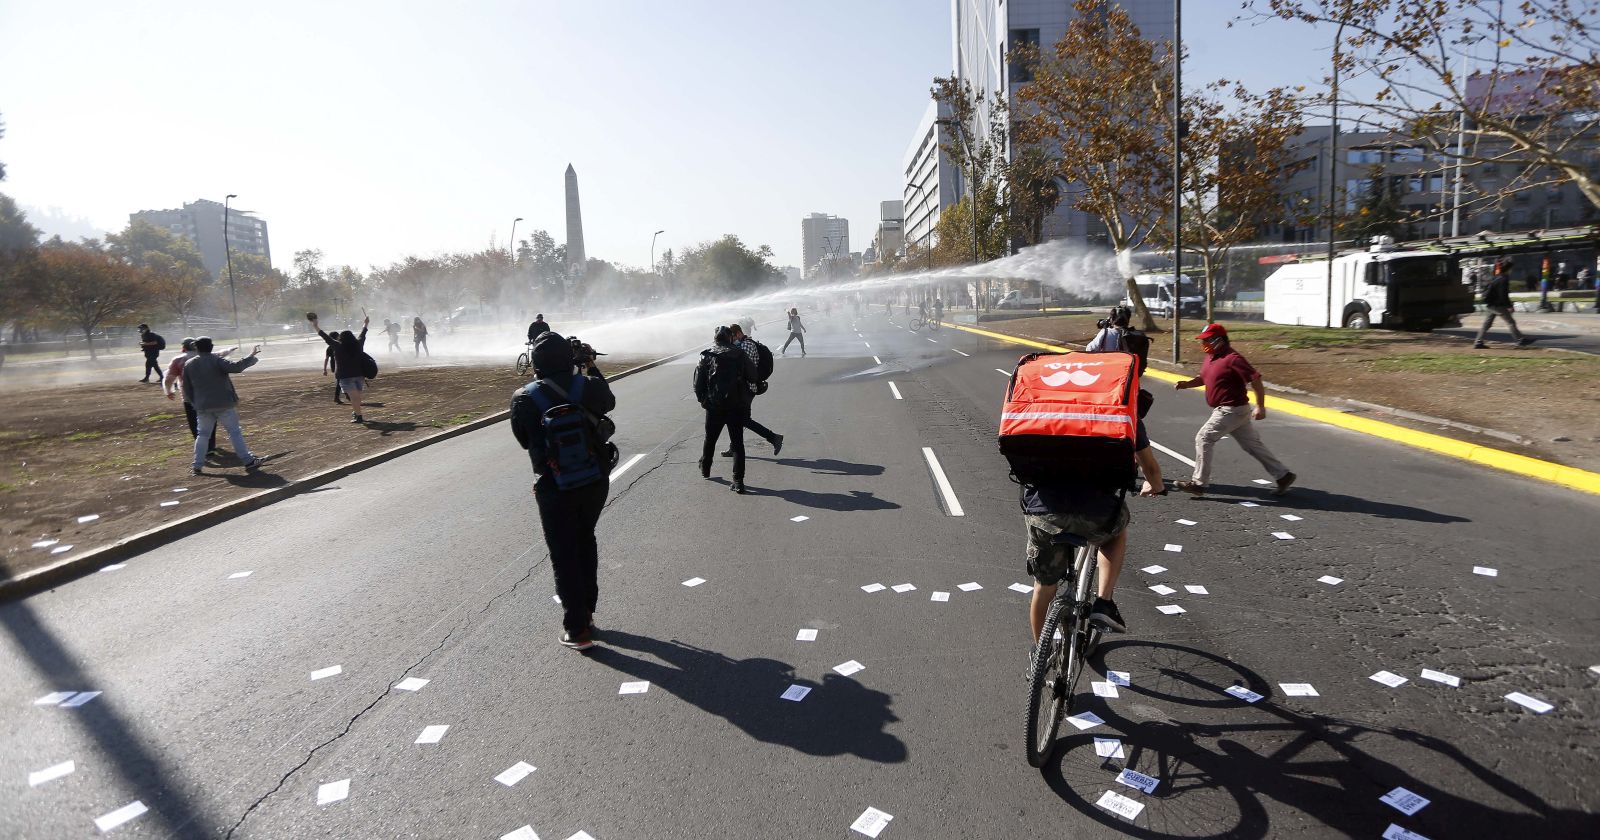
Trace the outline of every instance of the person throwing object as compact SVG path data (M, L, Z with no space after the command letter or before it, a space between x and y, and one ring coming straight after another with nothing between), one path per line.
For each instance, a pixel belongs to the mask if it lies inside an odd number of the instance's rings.
M792 308L787 312L789 336L782 348L780 355L786 355L787 348L794 341L799 340L802 357L806 355L805 343L803 335L806 330L796 308Z
M196 356L185 363L181 379L184 400L193 406L197 416L197 425L191 474L201 476L209 441L217 426L221 425L228 434L236 456L242 460L247 471L255 471L263 461L251 453L243 437L237 408L238 398L229 375L239 373L256 363L260 348L256 346L248 357L233 363L213 354L212 338L202 336L195 340Z
M1266 418L1264 387L1260 375L1245 358L1231 347L1226 328L1212 322L1197 337L1206 355L1199 377L1176 383L1176 389L1204 387L1207 403L1214 411L1195 437L1196 458L1193 479L1175 483L1178 489L1199 495L1207 489L1214 446L1225 436L1232 436L1245 451L1261 463L1276 482L1275 495L1283 495L1298 478L1267 449L1251 423ZM1246 392L1247 385L1254 394L1256 406L1252 414Z

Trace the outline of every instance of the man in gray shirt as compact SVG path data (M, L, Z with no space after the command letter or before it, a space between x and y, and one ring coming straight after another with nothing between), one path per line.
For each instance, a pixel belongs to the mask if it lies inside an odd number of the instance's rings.
M181 379L185 402L192 404L197 418L197 429L192 467L192 475L201 475L206 451L206 442L219 424L227 431L235 453L243 462L247 470L255 470L262 462L249 451L243 437L237 410L238 398L229 376L243 371L256 363L261 348L257 345L248 357L237 361L230 361L213 354L213 342L208 336L195 340L196 356L185 363Z

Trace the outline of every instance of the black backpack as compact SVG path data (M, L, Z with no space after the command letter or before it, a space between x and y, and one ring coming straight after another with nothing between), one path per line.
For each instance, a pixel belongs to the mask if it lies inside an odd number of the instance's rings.
M361 368L363 377L368 380L374 379L378 374L378 366L374 358L364 352L362 353Z
M1149 336L1139 330L1131 328L1117 328L1121 345L1122 351L1134 354L1139 360L1139 372L1142 377L1147 368L1151 342Z
M586 376L573 378L571 395L564 395L560 401L543 392L541 384L554 388L553 384L536 380L514 394L510 409L512 430L518 441L535 460L543 464L559 489L568 490L591 484L606 475L611 447L600 440L595 424L581 404Z
M154 339L156 343L155 349L157 352L164 351L167 346L166 340L161 335L150 332L150 337Z
M758 341L751 339L758 351L758 359L757 363L758 373L757 394L764 394L768 389L768 380L774 372L774 358L769 347Z
M746 390L742 368L744 357L742 351L722 352L715 350L702 351L702 357L694 375L694 385L697 398L704 407L721 410L736 408L742 404L741 388Z

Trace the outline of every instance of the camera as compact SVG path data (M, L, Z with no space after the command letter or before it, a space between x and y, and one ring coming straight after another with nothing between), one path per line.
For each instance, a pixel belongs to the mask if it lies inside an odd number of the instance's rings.
M572 349L575 362L580 365L591 364L597 356L606 354L595 351L592 346L575 336L570 336L568 341Z
M1112 307L1108 318L1099 319L1096 323L1097 329L1106 329L1112 327L1126 327L1131 319L1132 313L1131 308L1121 305Z

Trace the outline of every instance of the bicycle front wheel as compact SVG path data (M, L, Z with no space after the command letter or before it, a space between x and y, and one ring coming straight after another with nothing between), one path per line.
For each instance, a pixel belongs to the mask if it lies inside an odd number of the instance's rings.
M525 375L532 366L531 354L527 352L523 352L518 358L516 365L516 370L519 375Z
M1039 768L1045 764L1054 750L1057 733L1070 701L1069 689L1062 669L1061 642L1055 638L1064 606L1063 601L1057 600L1052 603L1046 618L1036 650L1030 678L1030 692L1025 730L1027 746L1027 760L1031 767Z
M920 320L913 320L910 325L910 329L914 332L919 331L922 327L924 323Z

